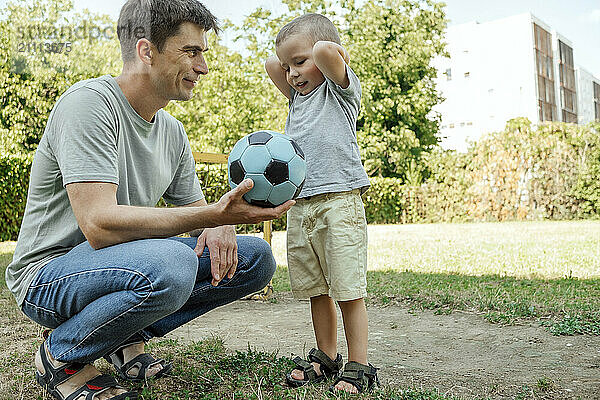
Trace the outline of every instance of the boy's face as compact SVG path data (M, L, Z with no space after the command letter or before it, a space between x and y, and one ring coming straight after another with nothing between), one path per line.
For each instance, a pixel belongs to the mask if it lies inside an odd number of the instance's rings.
M313 47L308 37L302 34L297 34L286 38L276 49L276 53L282 67L286 72L286 77L288 84L301 94L305 95L311 92L317 87L323 83L325 79L322 73L315 64L313 58Z

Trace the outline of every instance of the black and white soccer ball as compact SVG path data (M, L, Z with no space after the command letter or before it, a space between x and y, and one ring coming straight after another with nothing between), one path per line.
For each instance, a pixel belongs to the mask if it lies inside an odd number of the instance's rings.
M239 140L234 146L228 158L228 180L232 189L236 187L246 178L251 178L254 182L253 188L244 195L245 200L252 204L264 207L274 207L298 196L305 182L306 170L305 156L297 143L285 135L277 132L266 130L261 130L250 134Z

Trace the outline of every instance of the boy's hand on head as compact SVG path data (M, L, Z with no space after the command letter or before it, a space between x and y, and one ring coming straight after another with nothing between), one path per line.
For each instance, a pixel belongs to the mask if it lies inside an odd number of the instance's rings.
M343 88L347 88L350 83L346 70L346 66L349 62L349 54L344 47L334 42L328 41L317 41L313 46L313 58L316 66L324 75Z

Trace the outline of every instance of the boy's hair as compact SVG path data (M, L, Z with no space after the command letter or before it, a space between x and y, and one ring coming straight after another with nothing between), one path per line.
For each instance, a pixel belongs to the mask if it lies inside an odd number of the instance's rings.
M146 38L155 45L159 52L161 52L168 38L178 34L181 24L185 22L194 23L207 32L211 30L218 34L220 30L218 20L203 4L196 0L128 0L121 9L117 25L117 33L121 46L121 53L123 62L128 62L135 58L137 41L142 38Z
M329 41L341 44L339 34L337 29L331 21L326 17L320 14L313 13L309 13L296 18L284 26L279 32L276 38L275 44L278 46L291 36L298 34L304 34L312 41L312 45L321 40Z

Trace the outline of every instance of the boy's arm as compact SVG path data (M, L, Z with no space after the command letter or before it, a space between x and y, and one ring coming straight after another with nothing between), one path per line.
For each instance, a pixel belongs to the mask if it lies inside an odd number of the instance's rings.
M349 55L345 48L336 43L328 41L317 41L313 47L313 57L315 64L324 75L343 88L347 88L350 84L346 69L346 65L349 61Z
M291 86L288 83L286 77L286 72L281 66L279 59L275 56L270 56L265 63L265 68L270 78L278 89L289 99L291 100L290 93Z

